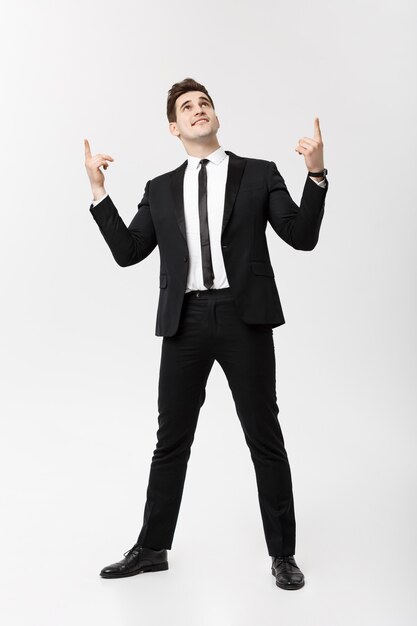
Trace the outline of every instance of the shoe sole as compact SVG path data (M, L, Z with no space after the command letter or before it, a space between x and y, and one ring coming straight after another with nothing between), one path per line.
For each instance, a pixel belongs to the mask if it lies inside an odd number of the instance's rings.
M287 590L294 590L302 588L305 583L304 579L301 583L298 583L280 584L277 579L276 581L276 585L281 588ZM276 572L274 567L271 567L271 571L273 576L276 577Z
M111 573L100 573L100 576L104 578L115 578L126 577L136 575L142 573L161 571L168 570L169 568L168 562L162 562L164 563L155 564L143 567L137 570L132 571L124 573L117 573L119 572Z

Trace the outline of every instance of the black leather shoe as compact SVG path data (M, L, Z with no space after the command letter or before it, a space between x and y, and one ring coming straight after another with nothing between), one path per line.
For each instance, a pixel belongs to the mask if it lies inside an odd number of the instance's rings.
M124 553L125 558L120 561L105 567L100 571L100 576L106 578L116 578L130 576L145 572L151 572L164 570L168 570L167 549L155 550L142 546L136 543L131 549Z
M293 556L279 556L273 557L272 568L272 573L276 578L276 585L283 589L299 589L304 585L305 581L303 574L297 565Z

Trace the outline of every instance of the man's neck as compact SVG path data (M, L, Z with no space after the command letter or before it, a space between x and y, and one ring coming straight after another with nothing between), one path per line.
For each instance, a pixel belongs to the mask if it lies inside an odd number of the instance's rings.
M196 143L184 145L188 156L193 156L201 159L206 157L216 150L221 146L216 139L215 141L208 143L204 143L196 144Z

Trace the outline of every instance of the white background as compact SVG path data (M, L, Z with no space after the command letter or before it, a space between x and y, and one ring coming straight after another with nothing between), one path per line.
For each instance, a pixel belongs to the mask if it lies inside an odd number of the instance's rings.
M271 1L146 2L122 1L64 2L42 0L3 4L0 29L1 63L1 381L1 474L2 478L1 603L8 626L171 624L185 626L240 626L275 623L318 626L414 624L416 620L416 439L416 281L414 244L416 237L416 7L412 1L293 2ZM133 218L147 180L180 165L187 156L180 141L169 134L165 110L168 88L188 75L203 83L212 95L221 126L218 136L221 146L239 155L275 160L294 200L299 204L307 169L295 147L300 136L313 136L314 115L320 118L329 186L319 243L311 253L293 250L268 227L266 234L287 324L275 329L279 415L292 470L297 524L296 560L307 578L304 589L294 592L279 590L271 573L258 503L254 470L225 377L216 362L211 373L194 441L168 571L115 580L101 580L99 571L133 545L141 527L146 487L157 427L157 386L162 339L154 334L159 285L158 249L141 264L123 269L116 264L89 211L91 193L84 165L83 138L89 138L93 152L107 152L115 158L106 173L106 187L126 223Z

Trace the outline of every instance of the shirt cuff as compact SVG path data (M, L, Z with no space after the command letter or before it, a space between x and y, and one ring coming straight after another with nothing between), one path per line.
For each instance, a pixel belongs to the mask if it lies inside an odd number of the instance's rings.
M311 175L309 178L314 181L317 185L323 188L325 188L327 184L327 179L325 178L321 181L317 181L315 177L311 177Z
M108 196L108 193L106 193L103 197L98 200L94 200L92 201L92 205L95 206L101 202L102 200Z

